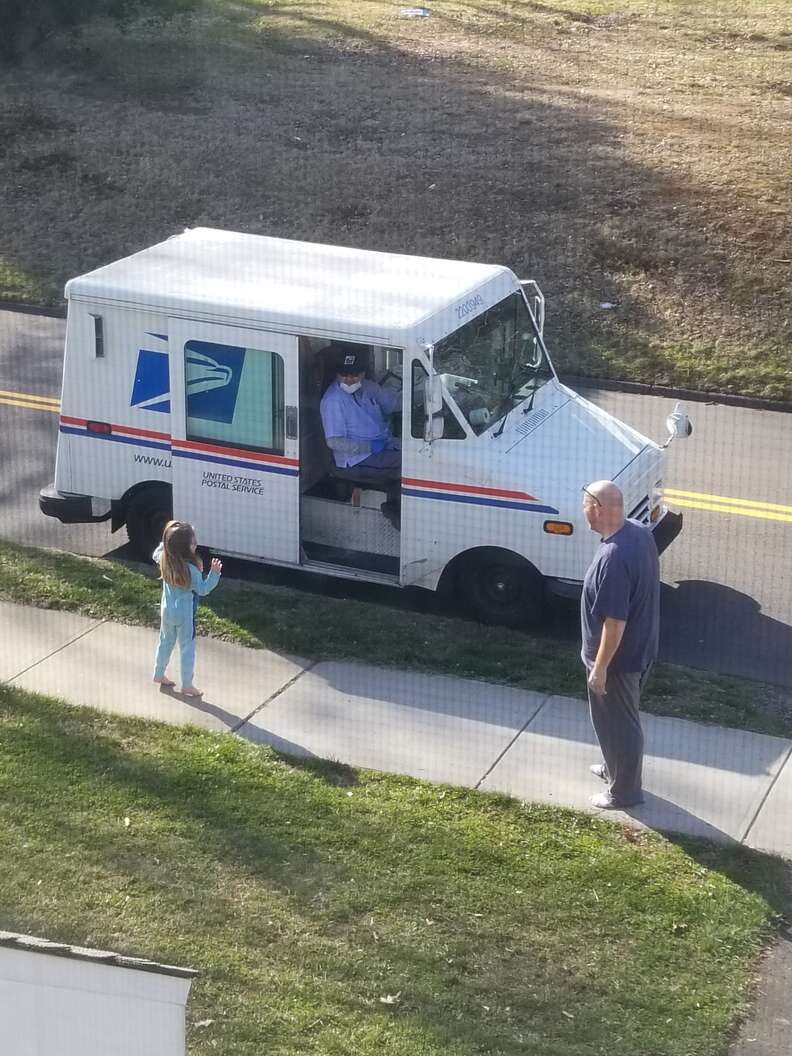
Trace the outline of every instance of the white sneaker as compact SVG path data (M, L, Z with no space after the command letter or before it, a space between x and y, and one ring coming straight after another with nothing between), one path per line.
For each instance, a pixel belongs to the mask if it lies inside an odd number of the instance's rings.
M604 781L608 781L608 776L606 767L604 763L600 764L592 764L589 768L592 774Z
M591 804L596 808L600 809L625 810L643 803L643 799L639 799L632 803L625 803L614 800L610 794L606 792L597 794L590 797Z

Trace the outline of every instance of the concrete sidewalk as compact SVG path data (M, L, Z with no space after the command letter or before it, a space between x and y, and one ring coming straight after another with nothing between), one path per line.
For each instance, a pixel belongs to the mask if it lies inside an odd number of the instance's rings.
M423 779L508 793L519 798L589 810L589 796L603 787L587 770L599 756L584 702L467 680L382 669L348 662L314 662L203 638L198 643L198 683L204 690L204 698L194 702L159 689L149 680L157 632L63 613L0 603L0 626L6 647L0 656L0 681L105 711L230 732L291 754L332 759L355 766L411 775ZM792 740L646 715L645 804L628 812L606 812L609 817L659 830L681 832L738 843L792 858Z

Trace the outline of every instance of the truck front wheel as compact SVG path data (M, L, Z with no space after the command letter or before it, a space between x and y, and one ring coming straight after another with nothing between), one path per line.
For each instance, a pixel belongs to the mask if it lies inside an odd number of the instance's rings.
M137 554L141 559L150 561L154 550L161 540L164 528L168 521L172 519L172 494L170 486L166 484L153 484L137 492L130 501L127 508L126 521L128 537Z
M485 623L503 626L535 626L541 622L545 612L543 579L536 569L522 558L507 551L485 550L469 558L460 569L458 583L460 593L474 616Z

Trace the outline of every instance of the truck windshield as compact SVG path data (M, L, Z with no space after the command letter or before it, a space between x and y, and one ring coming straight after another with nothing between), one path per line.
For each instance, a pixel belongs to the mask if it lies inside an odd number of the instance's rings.
M521 292L515 292L437 343L433 353L433 363L436 373L442 375L447 390L476 434L481 434L553 377L553 371L539 341L533 320Z

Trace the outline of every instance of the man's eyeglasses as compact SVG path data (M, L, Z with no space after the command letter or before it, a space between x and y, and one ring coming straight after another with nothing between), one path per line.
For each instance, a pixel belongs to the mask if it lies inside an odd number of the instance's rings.
M589 497L596 506L601 507L602 505L599 499L584 487L580 490L588 497Z

